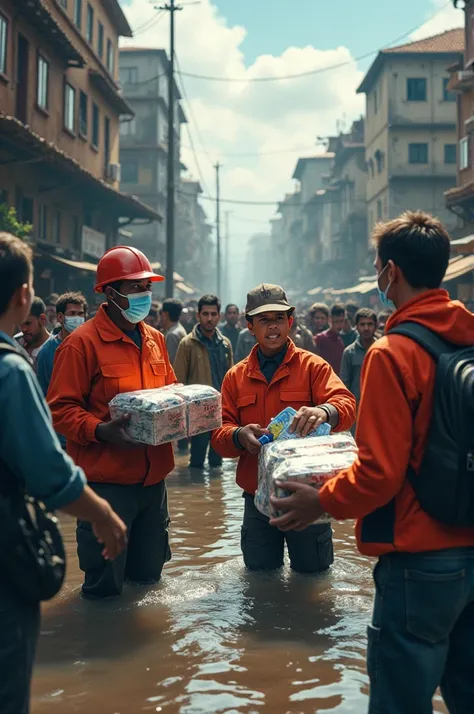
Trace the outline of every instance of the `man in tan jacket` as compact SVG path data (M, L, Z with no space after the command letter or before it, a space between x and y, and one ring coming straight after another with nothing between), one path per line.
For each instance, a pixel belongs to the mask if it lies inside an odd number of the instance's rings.
M178 381L184 384L199 384L211 386L220 391L225 374L233 365L232 347L230 341L220 333L217 327L220 318L221 304L219 298L213 295L203 295L198 304L198 323L190 334L183 338L178 348L174 364L174 368ZM207 450L210 442L211 432L191 438L191 453L190 468L203 469ZM209 464L211 468L219 468L222 464L222 458L210 447L209 452Z

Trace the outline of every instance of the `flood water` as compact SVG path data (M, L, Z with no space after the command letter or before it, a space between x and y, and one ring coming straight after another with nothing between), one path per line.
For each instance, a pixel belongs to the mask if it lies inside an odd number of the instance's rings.
M123 598L94 604L79 597L81 578L76 562L74 524L70 519L64 525L70 559L67 585L59 598L45 607L32 695L32 714L138 714L142 712L164 712L168 714L256 714L262 712L269 714L364 714L367 710L368 680L365 669L366 628L372 604L371 562L357 552L352 523L335 524L336 562L329 572L315 577L297 576L287 569L275 574L249 574L243 568L239 545L243 504L240 491L234 482L234 463L226 461L223 477L191 477L183 462L168 479L173 559L165 568L162 582L151 589L126 587ZM446 712L439 700L435 701L435 712Z

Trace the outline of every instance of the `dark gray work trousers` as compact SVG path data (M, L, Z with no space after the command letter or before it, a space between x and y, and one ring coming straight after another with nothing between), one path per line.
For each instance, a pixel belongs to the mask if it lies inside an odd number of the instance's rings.
M169 519L165 480L155 485L146 487L141 484L123 485L104 483L93 483L89 484L98 495L106 500L127 525L128 543L124 552L114 561L106 561L102 556L103 545L99 543L93 533L90 522L77 521L77 540L79 563L81 569L85 574L82 592L85 597L95 599L109 597L121 594L124 580L142 584L152 584L160 580L164 564L171 559L168 531Z

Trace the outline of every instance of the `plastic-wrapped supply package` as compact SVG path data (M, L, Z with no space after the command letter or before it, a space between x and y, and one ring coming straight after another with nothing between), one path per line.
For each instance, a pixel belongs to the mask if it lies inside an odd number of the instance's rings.
M334 449L325 453L289 458L282 462L275 470L272 475L273 485L272 489L277 497L282 498L292 495L282 487L277 487L275 482L296 481L310 485L318 489L341 471L350 467L356 458L356 451L346 451L340 452ZM329 514L324 514L315 523L329 522L331 518ZM279 511L276 515L282 515Z
M205 385L171 385L169 389L184 399L186 403L187 421L187 436L192 437L207 432L212 431L222 426L222 401L221 394L213 388Z
M158 388L118 394L109 404L111 417L115 418L129 413L131 418L126 430L131 438L141 443L155 446L187 437L186 401L180 395L166 388Z
M352 435L348 432L303 438L284 441L277 441L262 448L259 457L259 474L258 487L255 497L255 505L260 512L269 517L274 514L270 501L270 497L275 491L274 480L296 480L320 486L335 475L341 470L350 466L353 462L357 453L357 447Z

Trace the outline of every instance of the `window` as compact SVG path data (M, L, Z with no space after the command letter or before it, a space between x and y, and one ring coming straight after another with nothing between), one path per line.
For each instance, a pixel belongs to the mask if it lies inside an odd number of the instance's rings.
M86 34L86 38L88 42L92 45L94 36L94 10L92 6L88 3L87 8L87 17Z
M377 88L374 92L374 113L377 114L378 112L378 93Z
M0 13L0 74L6 74L7 68L7 52L8 30L8 22L6 18Z
M120 80L123 85L133 85L138 83L138 67L122 67L120 70Z
M122 163L122 174L121 179L123 183L137 184L139 181L139 169L138 162L137 158L133 157L126 157Z
M451 79L447 78L443 78L443 101L448 102L455 102L456 100L456 94L448 90L448 85Z
M457 164L457 149L456 144L444 144L444 164Z
M381 199L377 200L377 220L380 221L381 221L383 217L382 203Z
M81 90L79 101L79 134L84 137L87 137L88 131L88 96Z
M61 245L61 212L59 209L55 209L53 213L52 222L52 236L53 240L57 245Z
M120 121L120 136L134 136L136 133L136 119L135 117L129 121Z
M37 64L37 105L42 109L47 110L49 105L48 99L49 93L49 63L40 55L38 55Z
M98 38L97 51L99 56L101 60L103 60L104 48L104 27L102 23L98 21Z
M371 177L373 178L374 176L374 163L372 159L370 159L368 163L369 171Z
M428 143L411 143L408 145L409 153L409 157L408 159L410 164L428 164Z
M95 148L99 148L100 134L100 120L99 107L93 102L92 109L92 144Z
M82 0L75 0L74 22L77 28L80 29L82 28Z
M67 10L68 4L68 0L60 0L60 4L63 8Z
M384 155L384 153L379 150L378 149L375 153L375 158L377 169L377 173L380 174L383 170L385 166Z
M107 116L104 119L104 157L105 167L107 167L110 161L110 120Z
M407 101L427 101L427 82L425 78L407 78Z
M64 126L68 131L73 132L75 131L75 107L76 91L69 83L65 83L64 94Z
M470 164L469 149L469 137L465 137L459 141L459 169L463 170L468 168Z
M111 75L115 74L114 73L114 50L112 42L109 38L107 41L107 53L106 64L107 68Z
M38 223L39 221L38 231L39 239L43 241L47 241L48 229L48 208L44 204L40 204L38 212Z
M81 251L81 235L79 219L77 216L72 216L72 224L73 246L74 250Z

